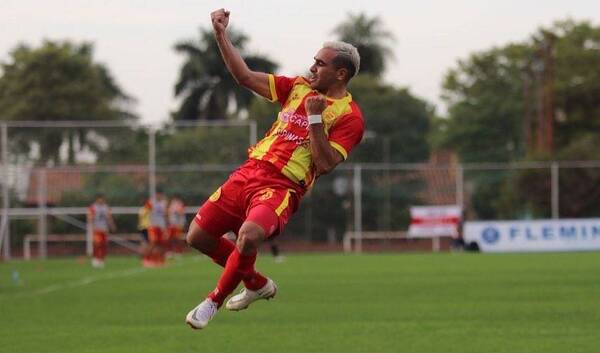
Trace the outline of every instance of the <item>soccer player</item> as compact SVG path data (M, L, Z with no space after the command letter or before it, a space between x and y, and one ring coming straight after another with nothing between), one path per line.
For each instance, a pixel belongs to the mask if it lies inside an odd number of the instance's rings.
M148 232L151 225L150 218L151 213L149 200L143 200L143 206L139 208L138 213L138 230L143 240L141 248L142 257L144 266L149 266L150 256L150 249Z
M259 245L265 240L282 232L285 225L298 207L301 198L319 176L330 172L347 157L352 148L361 141L364 129L364 122L361 112L346 88L349 81L358 71L360 58L355 46L341 42L328 42L316 53L308 78L278 76L250 70L230 40L226 31L230 13L222 8L211 13L214 34L226 66L238 83L273 102L281 103L281 111L273 125L264 138L249 149L249 158L242 166L232 173L226 182L214 192L200 208L188 231L186 239L191 246L210 257L224 269L214 290L197 306L186 315L186 323L195 329L204 328L241 281L244 285L243 291L229 299L225 307L230 310L243 310L256 300L273 298L277 290L274 281L257 272L254 266ZM230 230L238 235L235 243L222 236Z
M165 250L168 243L167 231L167 204L168 202L164 193L162 190L157 190L154 199L148 201L145 206L150 212L150 226L148 229L148 234L149 242L148 253L144 255L143 264L146 267L159 267L165 264Z
M183 252L182 239L183 230L186 222L185 210L185 206L183 201L179 195L175 194L169 202L168 211L168 222L169 244L169 250L173 251L177 254L181 254Z
M92 266L96 268L104 268L104 260L107 254L108 234L109 230L114 232L116 228L112 216L110 209L103 194L97 194L94 203L88 207L87 218L88 224L90 224L92 228L93 249Z

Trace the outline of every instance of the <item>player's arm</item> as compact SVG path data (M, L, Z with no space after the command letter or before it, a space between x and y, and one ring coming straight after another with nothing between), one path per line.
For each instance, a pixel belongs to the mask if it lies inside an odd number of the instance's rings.
M247 88L268 99L272 99L269 83L269 78L268 74L250 70L238 51L232 43L226 31L229 20L230 12L223 9L219 9L211 13L211 19L216 40L223 59L227 68L234 78L237 83Z
M336 150L331 146L325 133L322 122L314 122L309 121L310 151L311 149L312 160L316 170L317 175L326 174L330 172L340 163L344 160L344 157ZM305 107L308 116L320 116L327 106L326 99L323 95L319 95L306 98Z

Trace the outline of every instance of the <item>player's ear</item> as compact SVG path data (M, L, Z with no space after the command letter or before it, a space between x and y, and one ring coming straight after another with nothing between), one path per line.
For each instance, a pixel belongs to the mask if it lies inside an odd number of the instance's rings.
M336 78L337 80L346 82L349 81L349 73L348 69L344 68L339 68L341 69L337 69L336 74Z

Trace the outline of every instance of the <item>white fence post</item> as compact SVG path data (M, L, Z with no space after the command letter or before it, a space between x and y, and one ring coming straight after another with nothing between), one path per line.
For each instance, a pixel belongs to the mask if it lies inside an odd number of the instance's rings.
M46 169L41 169L41 167L38 171L38 192L39 226L39 243L40 258L45 259L47 258L47 237L48 233L47 222L47 202L48 198L47 189L47 176Z

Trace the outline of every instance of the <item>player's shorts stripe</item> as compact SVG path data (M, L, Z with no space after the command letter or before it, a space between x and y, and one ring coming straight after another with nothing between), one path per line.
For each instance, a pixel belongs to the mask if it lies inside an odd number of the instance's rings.
M330 145L339 152L343 156L344 160L346 160L348 156L348 154L344 147L337 143L332 141L329 141Z
M279 205L275 211L278 217L279 216L280 216L285 209L289 205L289 201L291 190L288 189L284 198L281 204Z

